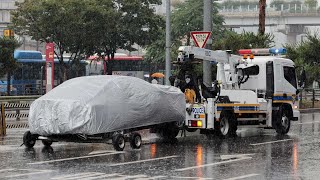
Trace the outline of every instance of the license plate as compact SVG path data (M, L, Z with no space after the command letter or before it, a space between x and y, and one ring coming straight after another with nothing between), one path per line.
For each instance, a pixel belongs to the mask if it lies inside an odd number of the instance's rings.
M192 113L195 114L204 114L205 113L204 110L205 112L204 107L199 107L201 108L192 108Z

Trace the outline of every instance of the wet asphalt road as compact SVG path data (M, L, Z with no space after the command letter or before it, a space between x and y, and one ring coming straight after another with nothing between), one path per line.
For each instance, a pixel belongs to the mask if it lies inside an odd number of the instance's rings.
M0 179L44 179L48 180L73 179L115 179L119 180L126 179L230 179L320 179L320 139L319 135L320 127L320 114L302 114L301 122L293 122L289 134L283 137L277 136L274 130L240 129L236 138L226 139L213 138L209 139L197 132L189 133L187 137L179 138L174 142L163 142L152 135L144 132L143 137L146 143L138 150L132 150L127 142L125 152L115 152L111 144L85 144L60 142L52 144L52 148L45 148L39 140L34 148L28 149L19 146L22 142L22 135L28 129L8 129L8 135L0 140Z

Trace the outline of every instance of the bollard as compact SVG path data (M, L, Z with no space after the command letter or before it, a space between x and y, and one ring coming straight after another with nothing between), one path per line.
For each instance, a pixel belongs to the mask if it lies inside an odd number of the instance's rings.
M5 136L6 134L6 125L5 116L4 105L2 102L0 105L0 136Z

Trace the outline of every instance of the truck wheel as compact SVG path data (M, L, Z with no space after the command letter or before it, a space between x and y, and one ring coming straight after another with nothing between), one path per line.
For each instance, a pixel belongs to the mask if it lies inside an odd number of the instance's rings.
M24 133L23 138L23 143L27 148L31 148L35 145L36 141L36 137L32 135L30 131L28 131Z
M290 114L289 111L285 106L281 106L280 108L276 122L276 124L275 128L277 133L283 135L288 133L290 128L290 116L289 118Z
M123 135L121 134L115 134L112 139L112 143L115 150L119 151L123 151L125 147L125 139Z
M162 138L163 139L170 140L176 138L176 137L179 133L179 128L177 127L166 127L168 128L162 127L164 128L159 129L157 133L156 133L158 137Z
M132 133L130 136L130 145L132 148L133 149L139 149L141 147L142 141L141 135L138 133Z
M230 136L232 137L236 136L237 127L237 123L236 118L233 112L225 111L223 111L220 116L220 120L218 124L219 132L222 137Z
M52 145L52 141L50 140L42 140L42 144L45 146L51 146Z

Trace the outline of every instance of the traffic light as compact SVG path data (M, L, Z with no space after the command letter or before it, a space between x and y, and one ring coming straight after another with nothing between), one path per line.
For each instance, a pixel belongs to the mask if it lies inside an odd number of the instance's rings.
M4 32L4 37L14 37L14 31L10 29L5 29Z

